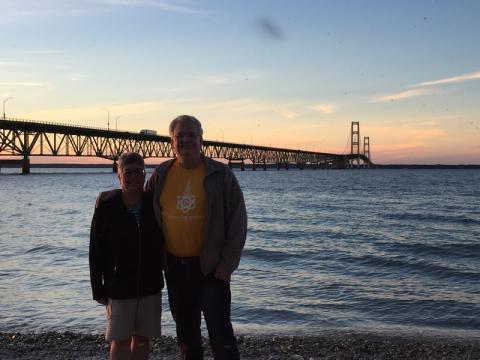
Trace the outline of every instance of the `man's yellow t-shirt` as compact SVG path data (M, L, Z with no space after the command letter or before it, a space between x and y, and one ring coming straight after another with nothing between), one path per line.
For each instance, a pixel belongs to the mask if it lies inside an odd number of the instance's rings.
M164 187L160 197L160 206L162 210L162 217L163 229L166 241L166 248L168 253L181 257L199 256L202 246L205 215L205 194L203 186L203 182L205 175L205 168L204 164L194 169L184 169L176 159L168 171Z

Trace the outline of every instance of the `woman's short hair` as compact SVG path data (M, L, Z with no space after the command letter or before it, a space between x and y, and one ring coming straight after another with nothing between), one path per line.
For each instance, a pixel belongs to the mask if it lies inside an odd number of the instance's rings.
M172 120L169 126L169 131L170 137L173 137L175 126L181 121L188 121L194 125L197 129L198 131L198 135L203 136L203 131L201 123L198 119L193 116L189 115L181 115L176 117L176 118Z
M135 152L125 152L123 153L122 153L118 160L118 170L123 169L124 166L132 163L136 163L142 165L142 167L145 167L145 163L143 157L139 153Z

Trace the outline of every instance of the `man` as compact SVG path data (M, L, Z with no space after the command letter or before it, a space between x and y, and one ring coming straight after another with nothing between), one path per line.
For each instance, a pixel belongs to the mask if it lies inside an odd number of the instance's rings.
M143 192L145 177L145 165L142 156L137 153L125 153L120 156L118 164L118 177L121 189L104 192L98 197L91 227L89 257L91 283L93 299L106 306L107 320L106 340L111 342L110 359L148 359L149 351L149 338L161 336L161 291L163 287L162 267L163 237L155 217L152 205L152 196Z
M203 312L213 353L216 359L238 359L239 355L230 317L230 306L231 302L230 281L231 275L238 266L246 238L247 220L246 210L242 192L233 173L227 165L203 156L201 150L203 130L200 122L194 116L182 115L172 121L169 128L171 143L177 158L165 162L158 166L146 186L146 191L154 193L153 200L156 217L164 232L167 255L167 266L165 274L171 311L176 324L178 344L184 359L203 359L203 352L201 341L201 312Z

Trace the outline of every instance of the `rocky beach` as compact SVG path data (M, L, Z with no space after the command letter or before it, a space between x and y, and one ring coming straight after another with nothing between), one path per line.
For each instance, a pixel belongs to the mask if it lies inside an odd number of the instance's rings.
M238 336L241 359L388 359L428 359L469 360L480 359L480 339L465 339L444 337L400 336L370 334L344 333L335 332L314 336ZM108 346L102 335L93 335L68 332L49 332L47 333L26 334L16 333L0 333L0 359L6 360L61 359L78 359L91 360L108 359ZM164 336L153 341L152 346L151 359L177 359L178 355L174 337ZM213 359L206 339L204 339L206 354L205 359Z

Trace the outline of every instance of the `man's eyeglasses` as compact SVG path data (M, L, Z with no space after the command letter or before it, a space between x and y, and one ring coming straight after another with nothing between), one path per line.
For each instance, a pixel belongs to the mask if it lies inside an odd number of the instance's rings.
M122 173L124 175L130 176L133 175L144 175L145 173L145 169L125 169L127 170L123 170Z
M176 134L173 136L176 140L184 138L192 139L197 137L200 135L194 132L186 132L184 133L180 133Z

